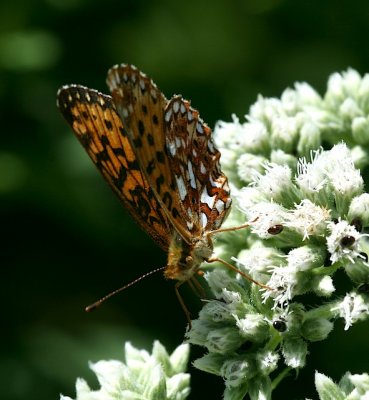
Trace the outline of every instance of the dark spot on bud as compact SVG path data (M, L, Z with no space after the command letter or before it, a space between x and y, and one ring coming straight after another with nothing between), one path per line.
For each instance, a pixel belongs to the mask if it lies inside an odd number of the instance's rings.
M273 321L273 325L274 329L275 329L280 332L285 332L287 330L287 326L286 322L280 319Z
M357 218L355 218L351 221L350 225L354 226L357 231L360 232L362 231L362 227L363 228L361 219Z
M360 257L357 257L360 259L364 261L364 262L368 262L368 254L364 252L360 252L359 255L360 253Z
M330 267L332 264L332 260L331 262L330 256L331 256L329 252L326 256L324 263L324 267Z
M344 236L341 240L340 243L342 247L348 247L352 246L355 242L355 238L353 236L347 235L348 236Z
M238 351L241 353L247 352L251 349L252 345L252 342L250 341L245 341L245 343L244 341L240 347L239 347Z
M273 226L268 229L267 232L271 235L276 235L282 232L284 228L283 225L279 224L277 224Z
M156 114L155 113L152 117L152 120L155 125L158 125L158 118Z
M368 294L369 294L369 283L363 283L359 285L357 289L359 293Z

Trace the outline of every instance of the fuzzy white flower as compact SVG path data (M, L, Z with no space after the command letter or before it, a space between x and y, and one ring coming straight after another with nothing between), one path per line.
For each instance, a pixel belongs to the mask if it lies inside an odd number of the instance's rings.
M265 172L263 175L259 174L256 177L254 184L264 196L273 200L281 197L289 190L292 185L292 173L291 169L287 166L283 166L275 164L270 163L265 165Z
M332 221L328 223L327 227L331 234L326 238L327 248L330 254L331 254L330 259L332 263L336 262L343 259L348 259L351 263L355 263L355 258L360 256L359 240L362 235L356 230L354 226L350 225L347 221L343 220L336 223Z
M311 157L312 161L308 162L305 157L300 159L297 166L298 174L296 178L296 182L299 187L307 194L312 193L317 193L322 190L325 185L326 185L327 179L324 173L325 169L323 165L319 156L321 153L321 151L315 151L311 153Z
M284 253L275 248L265 247L257 244L250 249L241 250L237 257L232 257L232 260L238 264L238 267L242 266L246 272L252 275L255 273L268 273L272 267L278 265L282 262L284 257Z
M297 271L293 268L287 266L285 267L275 267L271 268L272 275L266 285L271 289L261 289L263 292L262 296L264 304L268 298L272 298L274 301L273 311L279 307L286 308L289 302L293 296L293 290L297 283Z
M287 211L283 207L278 204L271 202L261 202L256 204L246 211L249 217L251 230L261 238L265 239L274 236L269 233L270 228L276 225L283 225L287 217Z
M318 283L314 290L317 295L320 296L329 297L336 290L334 286L332 277L326 275L319 279Z
M364 297L360 294L353 292L347 294L341 302L336 306L332 308L332 312L337 312L340 317L344 318L345 322L345 325L344 329L347 330L356 322L360 320L364 319L368 316L369 312L368 304Z
M260 153L268 147L269 134L264 124L258 120L254 120L250 117L249 121L244 123L242 127L243 129L243 136L239 138L240 142L240 146L242 146L243 151L254 153Z
M236 149L236 146L240 139L243 135L243 129L242 125L237 117L233 114L232 116L233 122L218 121L214 129L214 135L216 142L219 147L227 147L231 146L231 147Z
M295 205L295 209L289 211L286 218L285 225L300 234L304 240L308 239L310 235L318 236L323 235L326 230L326 223L330 217L330 210L320 206L315 205L314 203L307 199L303 199L299 205Z

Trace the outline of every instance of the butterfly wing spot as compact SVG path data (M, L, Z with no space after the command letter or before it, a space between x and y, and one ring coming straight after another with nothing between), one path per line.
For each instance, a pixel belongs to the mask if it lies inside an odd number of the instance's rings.
M139 84L142 92L144 92L146 90L146 86L144 80L140 79Z
M139 120L138 123L138 130L140 135L143 136L145 132L145 129L144 124L142 120Z
M184 104L182 103L181 102L180 111L181 109L181 114L185 114L186 110L187 110Z
M195 189L197 188L195 176L193 171L192 164L190 160L188 160L188 170L190 185L193 189Z
M177 187L179 192L179 194L181 201L183 201L187 195L187 191L186 186L184 182L183 178L181 175L179 176L176 175L175 178L177 183Z
M172 109L169 109L165 114L165 120L168 124L170 122L172 115Z
M198 134L203 134L204 132L204 131L200 122L198 122L196 126L196 130Z
M153 135L150 134L152 133L148 133L147 136L147 141L150 146L154 146L154 144L155 144Z
M207 189L207 187L205 186L201 194L201 199L200 197L201 202L205 204L211 209L214 203L213 197L209 196Z
M177 102L174 102L172 108L173 106L173 112L177 114L179 110L180 106L179 102L175 101Z
M169 152L172 157L175 156L177 150L176 149L176 143L171 141L168 141L167 139L167 148Z
M223 201L223 200L218 199L220 200L216 200L215 207L219 214L221 214L225 209L225 205Z
M206 227L208 223L208 219L206 214L203 212L201 212L201 224L204 229L206 228L204 227Z

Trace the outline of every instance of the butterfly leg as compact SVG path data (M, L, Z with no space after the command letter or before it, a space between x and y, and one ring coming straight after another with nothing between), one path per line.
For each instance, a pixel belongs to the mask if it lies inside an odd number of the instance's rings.
M182 309L184 312L189 325L189 328L190 330L192 325L191 320L191 315L188 309L185 304L183 299L179 292L179 288L184 282L188 282L186 281L178 281L175 285L175 292L178 300L180 304Z
M190 287L197 296L201 299L203 299L207 297L205 291L203 287L200 283L196 278L197 277L193 276L187 281Z
M241 271L237 268L231 264L224 260L220 258L216 257L213 257L207 260L208 263L219 262L226 266L228 268L236 272L251 282L263 288L269 289L270 290L274 290L268 286L261 283L253 279L253 278Z
M250 227L250 223L247 223L245 224L234 227L225 228L221 228L208 232L208 235L212 235L220 233L225 232L235 231L243 229L248 228ZM257 221L255 220L251 222L251 223Z

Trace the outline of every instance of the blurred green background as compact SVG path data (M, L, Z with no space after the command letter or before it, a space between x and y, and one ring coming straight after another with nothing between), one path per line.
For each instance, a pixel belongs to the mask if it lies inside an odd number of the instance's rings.
M336 1L256 0L203 1L189 0L184 2L131 0L2 0L0 4L0 71L1 131L0 166L1 258L1 343L0 374L2 399L58 399L60 392L74 397L75 377L84 376L91 385L97 387L96 381L88 369L88 362L104 358L122 358L124 340L150 349L154 339L158 339L171 350L182 341L186 321L173 291L173 282L167 282L160 276L154 276L111 300L94 313L85 314L84 307L104 294L165 263L166 257L130 218L92 164L56 109L55 96L59 86L69 83L79 83L106 92L105 77L108 67L121 62L133 63L152 77L167 96L180 93L190 100L211 127L219 119L230 120L232 112L242 118L259 93L268 96L279 96L283 89L297 81L306 80L323 94L328 74L351 66L362 73L369 72L369 2L365 0ZM315 398L312 373L316 369L338 379L344 371L361 372L369 369L369 353L368 324L362 323L344 333L342 323L338 323L337 328L328 341L311 346L307 367L296 382L293 375L277 389L275 399ZM193 385L192 399L208 398L220 399L223 388L222 380L191 369ZM181 291L190 309L196 312L200 304L186 288ZM192 359L201 354L202 349L193 349Z

